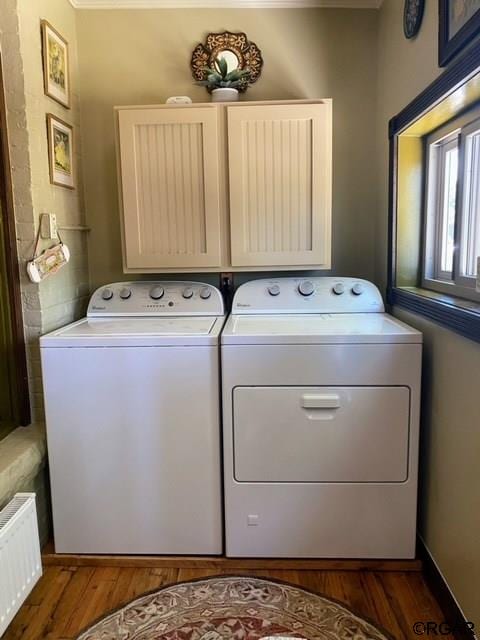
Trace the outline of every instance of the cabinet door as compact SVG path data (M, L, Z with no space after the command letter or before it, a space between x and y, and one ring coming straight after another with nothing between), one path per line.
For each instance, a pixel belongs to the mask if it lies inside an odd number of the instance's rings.
M218 156L218 111L211 107L198 108L128 109L119 111L119 130L121 173L121 190L123 203L124 263L126 269L186 267L215 267L220 265L220 220Z
M313 265L325 268L330 267L331 240L331 167L332 161L331 100L313 104L305 104L233 106L228 108L228 138L232 266L284 266Z

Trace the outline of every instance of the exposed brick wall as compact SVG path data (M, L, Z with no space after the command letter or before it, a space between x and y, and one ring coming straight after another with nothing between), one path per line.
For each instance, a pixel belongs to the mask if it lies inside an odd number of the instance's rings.
M31 258L40 214L46 212L56 213L59 225L84 225L85 217L81 168L80 119L77 76L77 58L75 12L67 0L2 0L2 19L0 25L0 46L2 53L8 114L8 129L11 158L18 248L22 281L23 308L29 370L32 416L34 420L43 420L43 403L38 339L40 335L72 321L83 314L89 292L88 273L87 240L84 233L76 231L64 231L62 237L71 250L71 262L58 273L38 285L30 283L25 273L26 261ZM69 42L72 99L71 110L66 108L44 95L43 85L40 22L42 18L47 19ZM70 190L50 184L46 127L46 113L52 113L74 126L76 189ZM42 248L46 248L49 242L42 242Z
M25 87L19 28L17 0L2 0L2 19L0 23L0 46L2 58L7 109L7 121L16 223L17 243L20 266L23 309L32 406L36 404L35 398L41 391L36 383L38 376L38 361L36 364L36 345L42 328L40 294L39 288L28 280L25 270L25 262L30 258L35 236L29 143L29 135L27 123Z

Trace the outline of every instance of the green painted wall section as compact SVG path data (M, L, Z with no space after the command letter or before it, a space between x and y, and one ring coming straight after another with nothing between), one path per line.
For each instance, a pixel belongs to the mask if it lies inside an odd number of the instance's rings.
M221 9L77 10L76 16L79 59L79 89L82 131L82 149L87 219L92 231L89 237L89 263L92 288L117 280L127 279L122 270L114 133L113 106L118 105L162 104L170 95L190 95L195 103L209 100L205 88L194 86L189 63L192 50L208 33L226 30L243 31L261 48L264 61L261 77L243 97L247 100L263 100L329 97L333 99L333 272L372 279L374 274L374 225L376 200L375 163L369 160L375 157L375 112L377 11L372 10L318 9ZM218 285L218 277L208 274L182 274L185 279L204 280ZM235 274L235 285L259 276L268 278L268 273L256 274Z

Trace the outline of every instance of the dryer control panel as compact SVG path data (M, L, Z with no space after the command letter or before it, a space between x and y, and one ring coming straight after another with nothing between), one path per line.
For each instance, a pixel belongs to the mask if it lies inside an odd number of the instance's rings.
M140 317L163 316L224 316L224 308L223 301L220 291L214 286L203 283L187 281L135 281L108 284L96 290L90 300L87 313L88 317L120 317L136 316Z
M377 287L371 282L357 278L341 277L284 277L280 278L254 280L241 285L237 290L234 297L232 309L232 314L262 314L345 313L377 313L385 311L381 295Z

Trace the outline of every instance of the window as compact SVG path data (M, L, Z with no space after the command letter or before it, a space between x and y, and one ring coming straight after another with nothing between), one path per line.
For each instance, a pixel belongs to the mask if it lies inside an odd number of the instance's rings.
M480 295L475 286L479 248L480 113L480 47L473 47L468 54L451 63L434 81L389 121L389 248L387 302L393 307L404 308L480 344Z
M480 254L480 112L457 118L426 138L426 188L423 275L422 285L426 288L480 302L480 291L477 287L478 262Z

